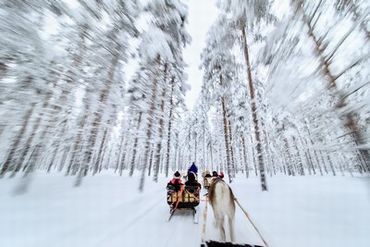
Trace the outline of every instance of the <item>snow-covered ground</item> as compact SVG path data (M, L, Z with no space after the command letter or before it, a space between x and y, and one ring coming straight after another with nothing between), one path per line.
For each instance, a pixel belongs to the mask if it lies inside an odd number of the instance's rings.
M147 181L144 193L138 193L138 178L119 177L113 174L104 174L85 178L81 187L73 188L73 178L56 174L50 175L38 174L32 183L29 192L23 195L14 196L12 193L19 179L0 179L0 247L21 247L108 246L174 246L178 247L199 246L203 221L204 202L199 206L200 223L194 225L191 212L179 212L168 223L169 209L166 203L165 185L168 179L161 178L159 183ZM346 247L350 246L363 247L370 247L370 179L363 177L275 177L269 179L269 192L261 192L258 178L247 179L240 177L232 184L236 197L247 210L271 247L292 247L325 246ZM236 237L238 242L261 244L261 242L241 211L237 208L236 219ZM207 238L217 238L217 233L213 226L212 210L209 206L206 233Z

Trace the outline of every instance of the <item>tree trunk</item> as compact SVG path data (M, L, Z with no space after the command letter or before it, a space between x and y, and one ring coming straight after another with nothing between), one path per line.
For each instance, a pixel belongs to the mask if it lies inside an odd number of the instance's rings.
M62 142L61 143L61 138L63 135L67 126L66 125L66 120L65 120L62 125L62 128L59 132L56 138L56 146L54 150L53 154L48 166L48 173L51 169L51 168L55 162L55 160L59 151L60 146ZM64 166L63 163L59 165L59 169L57 170L61 171L62 170ZM53 141L55 142L54 139ZM52 144L53 146L53 143Z
M329 163L329 165L331 169L333 176L336 176L336 172L332 161L329 154L325 155L327 156L327 159Z
M74 143L72 150L72 152L68 165L66 172L66 175L69 175L71 171L75 171L73 173L82 165L80 164L76 164L75 158L77 153L80 152L81 148L82 139L83 139L84 128L87 121L88 115L88 111L89 107L88 104L85 104L84 110L84 114L81 119L79 123L79 127L77 131L77 136Z
M202 170L203 172L206 168L206 164L209 164L209 154L207 153L208 147L207 143L204 143L204 139L203 137L202 146L202 156L199 161L198 170L198 171Z
M287 163L286 168L287 166L288 175L291 176L289 175L295 176L295 172L293 168L292 167L292 163L293 163L290 151L288 150L290 149L288 141L286 137L283 138L283 139L285 147L285 153L287 154L287 158L286 159Z
M5 76L8 70L8 67L5 63L1 62L0 63L0 80L2 80Z
M149 164L148 171L148 176L152 175L151 174L152 166L153 162L154 150L154 148L152 144L150 150Z
M13 177L20 170L28 153L28 152L31 148L32 143L35 136L36 136L42 120L45 109L47 109L51 98L51 93L48 93L45 97L44 102L41 107L40 112L40 113L37 117L33 125L30 135L27 140L25 144L25 146L22 150L19 158L15 164L15 168L12 175ZM42 144L38 143L37 143L33 150L31 155L30 158L32 161L36 161L31 157L34 155L38 152L39 149L41 149L40 145ZM24 168L35 165L35 162L27 162ZM33 168L28 170L29 171L33 171Z
M303 161L302 161L298 147L298 144L296 139L293 135L292 139L293 137L293 142L294 142L293 146L295 149L297 154L299 173L299 175L304 176L305 174L304 168L303 165Z
M255 138L257 143L256 144L256 148L258 159L258 166L260 174L261 185L262 191L267 191L267 185L265 173L265 169L262 151L262 147L260 137L259 122L257 114L257 107L256 100L257 100L256 96L253 82L252 77L252 69L250 63L248 47L246 32L246 28L247 27L243 26L241 28L243 39L244 56L247 67L248 83L250 98L251 102L252 120L254 127Z
M318 57L321 66L320 67L322 73L327 81L327 88L337 97L338 101L334 108L340 114L348 105L345 94L340 91L337 86L337 80L345 71L335 76L331 70L330 65L330 59L336 50L335 50L327 55L325 55L325 50L327 46L323 47L322 41L318 39L314 32L314 27L311 22L309 17L306 14L301 3L296 4L297 8L302 14L302 19L308 28L308 35L312 40L314 44L316 53ZM363 134L355 118L356 114L352 111L344 111L346 112L342 115L343 119L343 125L353 133L353 138L356 145L366 145L366 139ZM370 152L365 149L359 149L360 154L366 162L367 168L370 172ZM314 17L316 13L316 10L312 16Z
M169 174L169 162L171 146L171 134L172 124L173 112L174 104L173 99L173 95L175 84L175 77L172 77L171 82L170 104L169 116L168 127L167 132L168 130L167 137L167 147L165 161L165 174L167 178Z
M0 178L3 177L8 170L10 166L14 166L13 165L14 156L18 150L18 147L25 133L31 117L35 108L36 103L32 103L30 107L26 112L22 120L23 123L21 128L14 140L14 141L11 146L10 150L4 163L2 166L0 173Z
M129 138L125 138L125 140L123 144L123 150L125 150L121 156L122 156L119 164L119 168L120 176L122 176L123 171L125 167L126 160L127 154L127 150L126 152L128 141L129 143Z
M211 169L213 172L214 166L213 151L213 149L212 140L210 143L210 149L211 163Z
M248 179L249 175L249 171L248 162L245 143L244 133L241 133L241 140L243 152L243 158L245 166L246 176Z
M328 174L329 173L327 167L326 166L326 162L325 162L323 153L320 149L319 153L321 157L321 159L325 173Z
M133 148L133 154L131 158L130 167L129 176L132 176L134 172L135 167L135 163L137 151L138 138L138 134L141 122L142 116L142 112L139 112L139 115L136 130L134 143Z
M53 95L53 90L58 81L60 77L60 73L55 73L52 67L53 65L54 67L54 62L51 62L50 65L51 68L49 74L48 79L50 83L48 85L52 85L52 89L47 92L45 96L44 102L42 106L40 115L39 116L40 120L39 123L41 123L41 121L47 122L47 124L46 124L41 132L39 139L36 144L34 150L27 163L27 166L35 166L38 160L41 160L41 155L44 148L44 152L45 150L45 144L46 140L45 139L46 135L50 129L51 127L56 125L56 119L55 117L51 117L50 121L46 118L44 114L48 112L50 104L50 101ZM40 124L37 126L35 126L34 133L38 132L38 129L39 131L41 125ZM50 111L49 114L50 116Z
M257 162L255 148L253 146L253 138L251 134L250 138L251 150L252 157L252 161L254 166L254 171L256 178L258 175L258 173Z
M121 158L123 146L124 141L125 137L124 139L124 133L122 133L120 140L119 148L118 153L118 158L116 164L115 172L117 172L117 171L120 166L120 161L122 160ZM126 153L126 150L125 151ZM104 156L103 157L104 159Z
M140 179L139 190L142 192L144 188L145 177L146 169L148 164L149 158L149 149L152 136L152 130L153 120L155 109L155 105L157 96L158 78L153 78L152 92L150 102L150 107L147 116L146 138L146 140L144 150L144 157L141 177ZM160 69L160 56L158 55L157 59L158 69Z
M102 167L103 159L106 153L106 149L108 145L109 141L108 139L107 141L107 137L108 135L108 138L111 133L111 129L112 129L111 125L112 123L115 124L116 122L117 113L115 105L112 105L113 111L111 115L110 115L106 125L105 131L104 131L102 140L101 141L99 150L98 155L95 161L95 167L94 165L93 175L102 170ZM107 158L111 158L110 156Z
M261 123L264 135L263 135L265 143L266 157L267 161L268 159L267 165L266 165L270 172L270 176L274 175L272 173L276 174L275 173L275 168L272 166L274 166L273 162L274 163L271 152L271 146L269 141L269 137L266 131L266 129L265 125L262 120L262 122Z
M232 173L234 179L237 171L236 170L235 161L234 152L233 143L232 132L230 118L228 118L228 124L229 138L230 148L231 162L231 166L233 170Z
M178 133L175 133L175 150L173 162L172 167L173 169L173 167L178 168L178 165L180 158L179 159L180 152L178 137Z
M305 156L307 168L309 175L315 174L316 173L314 168L311 155L308 148L307 141L303 141L303 138L299 135L300 142L303 148L303 151Z
M153 180L158 183L158 179L160 164L161 158L162 144L164 125L164 118L165 100L167 88L166 87L168 63L165 63L164 68L164 83L161 96L160 114L158 130L159 134L158 140L156 145L156 149L154 167L154 173Z
M105 128L102 140L100 144L100 145L97 158L95 161L93 173L94 176L98 171L99 169L99 164L101 160L102 154L106 139L108 131L108 128ZM108 124L109 126L109 123Z
M232 177L231 164L230 149L229 144L230 146L229 139L228 127L227 124L228 124L226 110L225 101L224 97L221 97L221 103L223 119L224 137L225 141L226 151L227 171L229 179L229 183L233 182L232 181ZM220 78L221 80L223 79L221 78Z
M108 71L107 80L105 83L105 88L101 92L99 97L99 101L98 110L94 114L94 119L92 123L92 127L91 132L89 136L88 142L88 146L86 147L84 161L83 159L83 164L80 169L78 176L76 180L75 186L79 186L82 182L82 178L87 172L93 155L93 151L96 143L98 133L101 123L103 116L103 108L107 100L113 83L114 75L116 70L120 55L120 51L121 47L118 43L113 53L110 67Z
M85 40L88 35L87 32L87 25L83 25L79 27L80 33L79 32L80 43L79 47L81 48L78 54L74 58L69 70L66 74L66 82L70 85L77 80L74 70L78 70L83 60L83 57L86 50L86 44ZM58 111L62 111L62 106L66 105L68 99L68 95L70 95L71 91L67 89L62 89L61 95L58 100L60 106L53 105L53 110ZM63 141L59 140L54 154L48 166L48 171L50 170L53 164L60 146ZM71 149L69 145L63 153L62 159L60 163L60 169L62 169L67 158L69 150ZM67 119L64 118L59 137L61 139L65 134L67 127ZM55 115L52 122L58 122L58 117L60 114L55 113ZM67 169L66 175L68 175L71 164L73 160L72 159ZM85 113L88 107L85 103ZM72 153L73 158L75 153ZM73 149L72 152L76 150Z
M193 137L194 135L194 160L193 160L197 165L197 134L195 131ZM191 164L191 161L190 162Z
M189 127L188 133L188 137L187 135L188 141L188 159L186 163L190 163L192 159L192 155L191 140L191 131ZM181 166L183 165L182 163Z

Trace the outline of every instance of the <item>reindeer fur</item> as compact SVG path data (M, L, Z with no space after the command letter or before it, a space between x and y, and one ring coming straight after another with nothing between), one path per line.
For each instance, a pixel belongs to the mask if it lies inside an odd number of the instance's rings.
M218 178L214 178L211 184L209 189L208 194L209 201L213 209L216 226L220 232L221 241L226 241L225 226L224 228L225 217L229 218L228 219L230 236L230 240L234 242L234 228L235 206L234 196L231 189L222 179Z

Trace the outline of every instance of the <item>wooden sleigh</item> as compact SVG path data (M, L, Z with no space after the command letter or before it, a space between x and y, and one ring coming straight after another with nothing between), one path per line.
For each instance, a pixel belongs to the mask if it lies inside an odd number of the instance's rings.
M168 185L167 188L167 203L170 207L170 215L168 221L171 220L171 219L177 209L188 209L193 211L194 223L197 223L195 217L196 211L195 207L199 205L200 201L200 188L197 186L188 186L184 185L179 189L172 185Z

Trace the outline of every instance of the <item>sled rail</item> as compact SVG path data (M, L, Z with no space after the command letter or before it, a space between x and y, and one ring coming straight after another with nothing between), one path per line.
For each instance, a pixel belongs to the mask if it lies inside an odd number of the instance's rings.
M203 244L201 244L201 247L264 247L259 245L239 244L228 242L221 242L215 241L211 240L213 241L207 241Z

